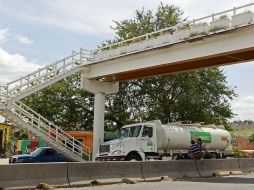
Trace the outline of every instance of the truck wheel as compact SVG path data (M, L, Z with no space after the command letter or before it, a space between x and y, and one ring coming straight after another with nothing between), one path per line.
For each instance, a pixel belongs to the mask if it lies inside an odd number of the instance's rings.
M140 161L143 159L139 156L141 155L135 154L131 154L127 156L126 161Z

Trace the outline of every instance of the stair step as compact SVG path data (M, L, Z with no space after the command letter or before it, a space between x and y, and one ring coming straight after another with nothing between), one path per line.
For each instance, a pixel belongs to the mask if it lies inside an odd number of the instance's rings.
M82 150L83 148L82 149L83 144L78 145L72 143L74 142L71 139L78 142L79 143L81 143L72 137L67 138L68 140L67 144L71 145L73 147L67 149L62 143L67 140L66 139L66 138L63 139L64 135L68 135L52 123L48 121L30 108L21 103L16 103L18 104L14 104L14 112L9 111L11 110L6 110L3 112L6 116L7 119L13 123L15 123L18 127L22 128L35 135L46 142L53 148L58 150L59 152L64 154L72 159L77 160L75 161L80 161L84 160L79 156L81 156L79 151L75 152L77 150ZM60 139L61 140L59 140L54 137L53 138L51 133L47 134L44 133L35 126L32 126L36 124L38 125L38 120L41 124L40 129L45 128L45 130L49 130L50 132L51 130L54 135L57 132L62 135ZM51 124L47 126L46 122ZM33 123L30 121L35 121L37 122ZM26 113L31 113L31 115L30 115ZM29 120L30 122L26 122ZM37 119L40 118L40 120ZM14 114L17 113L19 114Z

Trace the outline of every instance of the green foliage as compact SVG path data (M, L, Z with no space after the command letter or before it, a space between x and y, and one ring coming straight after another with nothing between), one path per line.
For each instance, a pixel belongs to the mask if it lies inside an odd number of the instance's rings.
M113 21L115 25L110 27L114 30L115 30L116 36L117 34L116 40L110 40L107 42L114 42L120 40L124 40L128 39L148 33L153 32L160 29L173 26L177 24L182 21L184 20L180 17L182 17L183 13L180 9L180 8L173 5L165 5L161 3L158 8L156 13L154 15L151 10L147 10L147 11L143 8L142 10L138 10L137 9L136 14L134 19L127 19L120 21Z
M160 77L151 78L122 83L119 93L109 96L112 100L113 104L110 105L111 114L116 118L121 113L125 113L125 120L123 117L119 117L119 121L129 123L135 121L145 121L159 119L164 123L175 121L181 121L204 122L208 124L212 123L217 125L222 124L226 125L227 119L232 117L233 113L231 112L228 100L233 98L235 94L231 88L227 85L225 77L220 69L207 69L203 70ZM114 104L114 99L121 100L120 108L118 104Z
M249 138L250 142L253 143L254 143L254 134L253 132Z
M22 129L14 131L12 131L14 132L10 134L10 140L13 141L15 140L13 139L17 140L21 140L29 138L28 137L27 131L26 131Z
M93 106L94 100L93 95L87 92L80 89L80 74L76 74L56 83L51 86L44 89L24 99L23 102L42 115L49 120L60 126L64 129L68 130L81 129L91 129L93 120Z
M233 130L232 133L234 136L244 135L245 136L250 136L254 133L254 129L246 129L244 130Z
M207 123L222 124L228 129L231 127L227 124L227 119L231 118L235 115L231 112L229 101L236 95L231 87L227 83L226 78L222 70L217 69L207 69L160 77L155 77L146 79L127 82L123 82L120 87L120 93L108 96L111 103L110 108L107 109L111 116L114 117L114 122L121 126L128 123L141 120L145 121L150 120L159 119L164 123L172 121L179 121L189 120L193 122L203 122ZM134 19L118 21L114 21L116 26L112 27L115 31L117 40L123 40L127 39L164 28L176 25L186 19L182 18L183 13L180 8L173 5L164 5L162 2L155 13L150 10L146 11L143 9L140 11L136 11L136 15Z
M234 157L237 158L247 158L248 157L245 153L237 151Z

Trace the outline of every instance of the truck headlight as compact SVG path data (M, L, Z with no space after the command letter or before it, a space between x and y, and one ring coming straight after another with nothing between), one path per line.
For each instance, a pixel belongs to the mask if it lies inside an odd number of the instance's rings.
M117 155L121 154L121 150L117 150L113 152L112 151L112 155Z

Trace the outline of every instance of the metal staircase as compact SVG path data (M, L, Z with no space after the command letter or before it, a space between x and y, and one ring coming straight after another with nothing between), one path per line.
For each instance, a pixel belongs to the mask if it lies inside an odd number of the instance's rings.
M24 104L20 102L15 102L11 110L7 109L3 110L0 110L0 114L5 117L10 121L18 126L35 135L46 142L47 142L48 146L52 147L68 157L75 161L84 161L83 156L87 157L90 162L90 147L83 145L83 143L74 138L57 126ZM86 152L83 151L86 150Z
M4 96L4 102L8 101L9 102L14 102L18 101L23 98L48 86L57 82L79 71L79 67L86 64L90 63L93 59L93 55L92 51L88 51L81 48L79 52L73 51L71 55L59 60L52 64L46 66L18 79L8 83L4 86L0 86L0 95L3 94ZM1 103L1 98L0 101Z
M63 79L79 71L81 65L85 65L93 61L93 52L80 49L80 52L72 52L72 54L56 62L45 67L41 68L36 71L4 85L0 85L0 114L10 121L14 123L19 127L24 129L32 133L49 144L49 145L73 160L78 161L84 161L83 157L86 157L90 162L91 158L91 152L90 147L87 147L81 142L72 137L53 123L48 120L24 104L18 101L23 98Z

